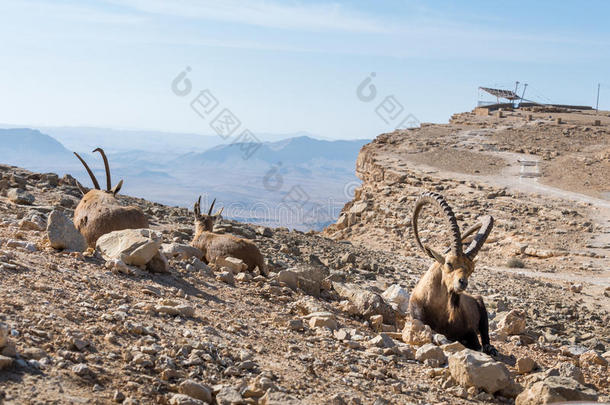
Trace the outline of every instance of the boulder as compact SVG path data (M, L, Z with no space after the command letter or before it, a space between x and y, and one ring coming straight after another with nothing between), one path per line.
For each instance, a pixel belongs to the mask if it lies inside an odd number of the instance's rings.
M352 303L358 315L368 318L373 315L382 315L385 324L392 325L395 323L395 312L391 306L379 295L370 291L361 289L353 285L334 282L333 287L340 297L344 298Z
M420 321L416 319L412 319L411 321L406 323L402 332L402 336L403 342L413 345L420 346L425 344L432 343L433 339L433 333L430 327L424 324Z
M537 382L517 396L515 403L517 405L531 405L546 404L567 401L596 401L598 397L596 391L581 384L570 378L555 376L551 376L542 381Z
M512 380L509 371L503 363L497 361L482 352L466 349L449 356L449 370L454 380L463 387L474 387L485 391L491 394L507 388L512 384Z
M179 392L193 398L197 399L206 403L212 403L212 392L210 388L193 380L188 379L182 382L179 386Z
M410 296L408 292L399 285L397 284L393 284L381 294L384 300L397 310L405 315L408 309Z
M47 224L47 236L51 246L55 249L66 249L66 250L82 252L87 249L87 244L82 234L77 230L72 221L67 217L63 211L59 210L53 210L48 217Z
M594 365L600 365L605 367L608 365L608 361L594 350L590 350L580 355L579 360L580 367L584 367Z
M124 230L114 231L101 236L96 243L96 248L105 260L116 259L122 260L125 264L139 266L145 265L151 261L157 254L161 245L161 234L149 229L126 229Z
M197 259L201 260L204 256L202 251L196 248L189 245L177 243L171 243L169 244L162 244L161 251L166 257L171 258L176 258L183 260L188 259L192 257L196 257Z
M416 351L415 356L416 361L424 362L426 360L435 360L439 362L439 364L443 364L446 362L447 358L441 348L431 343L429 343L422 346Z
M9 200L15 204L26 205L32 205L36 199L33 195L22 189L13 188L8 191L7 196Z
M526 327L526 318L524 312L520 310L511 310L499 321L497 331L502 332L509 335L515 335L520 334L524 332Z

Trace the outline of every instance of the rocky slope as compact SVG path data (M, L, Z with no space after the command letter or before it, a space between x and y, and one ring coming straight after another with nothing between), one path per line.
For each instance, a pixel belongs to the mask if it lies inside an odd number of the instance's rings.
M80 196L74 180L0 165L0 403L248 404L302 404L514 403L536 403L560 392L564 399L610 399L608 372L610 337L605 286L578 281L578 276L603 275L604 249L588 241L602 230L593 206L585 202L579 204L487 184L482 179L445 177L404 159L410 142L437 142L421 136L436 127L425 127L414 138L401 133L385 134L364 148L358 161L358 173L365 182L339 222L323 234L256 227L225 220L214 230L250 239L259 246L268 263L269 277L243 271L232 260L206 265L185 247L194 232L191 212L121 195L120 202L139 205L149 217L169 264L161 273L103 258L98 251L73 252L51 248L47 226L62 211L69 218ZM484 211L497 217L496 229L482 253L469 290L484 297L491 315L492 342L502 354L495 359L465 350L409 319L404 312L408 292L430 263L414 249L408 229L410 204L422 189L440 190L450 201L464 223L470 224ZM441 243L444 236L431 231L427 239ZM480 161L471 159L469 171L481 170ZM502 163L491 155L489 165ZM514 263L524 264L526 269L514 269ZM440 145L428 145L433 153Z

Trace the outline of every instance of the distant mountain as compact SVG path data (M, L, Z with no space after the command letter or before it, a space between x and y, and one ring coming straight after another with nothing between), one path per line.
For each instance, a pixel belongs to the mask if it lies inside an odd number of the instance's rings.
M236 144L216 145L207 150L187 149L188 153L170 149L170 145L185 145L206 137L160 133L130 133L131 139L121 139L129 135L123 131L89 132L74 128L68 131L62 130L62 138L72 143L70 147L85 159L100 181L104 178L103 162L99 155L90 152L99 145L106 149L114 182L124 178L123 193L167 204L191 207L197 196L203 194L208 201L217 197L217 205L225 207L224 215L229 218L273 226L285 226L302 230L319 229L334 221L345 202L351 199L350 191L359 182L354 173L355 161L360 149L368 140L334 141L315 139L302 133L298 137L257 144ZM6 163L44 172L69 173L90 188L91 182L83 166L63 144L53 137L34 129L22 128L0 129L0 163Z
M53 138L34 129L24 128L15 128L13 129L0 129L0 162L13 165L24 166L35 170L39 170L58 164L62 166L74 159L74 155L59 142Z
M202 164L219 163L241 161L250 165L255 161L261 161L271 165L281 162L296 166L318 163L319 164L325 161L333 162L335 164L344 164L348 161L352 167L361 147L371 141L367 140L331 141L315 139L307 136L298 137L275 142L266 142L259 145L243 143L216 146L202 153L192 153L179 157L175 163L185 165L198 163Z

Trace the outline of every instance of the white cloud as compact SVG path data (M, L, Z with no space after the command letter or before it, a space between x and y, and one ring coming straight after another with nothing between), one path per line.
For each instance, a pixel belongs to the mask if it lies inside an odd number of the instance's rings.
M171 1L157 0L108 0L112 3L150 14L168 15L186 18L200 19L245 24L271 28L292 29L311 31L336 31L382 33L389 33L394 29L385 21L381 21L362 14L355 13L336 3L330 4L318 4L294 2L284 3L260 0L210 0L206 1L188 0L175 0Z

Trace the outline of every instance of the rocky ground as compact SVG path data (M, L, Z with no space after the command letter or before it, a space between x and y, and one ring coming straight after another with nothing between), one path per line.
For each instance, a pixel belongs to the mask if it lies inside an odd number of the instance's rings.
M502 155L490 155L451 131L478 130L484 126L472 115L470 126L461 123L383 135L361 151L357 170L364 183L338 222L322 234L256 227L230 221L217 224L215 231L247 238L258 244L268 263L269 276L243 271L237 260L205 264L186 246L194 232L191 212L124 196L119 201L143 208L157 236L149 236L169 262L164 266L134 266L102 256L100 249L81 252L57 249L58 238L74 244L63 218L70 218L81 196L74 180L0 165L0 403L248 404L309 404L540 403L561 391L564 399L590 399L610 402L610 329L607 249L602 209L589 200L577 202L484 182L511 165ZM481 213L491 213L497 224L482 253L468 290L483 296L491 316L492 342L501 353L496 359L466 350L405 316L405 299L430 262L414 248L409 228L410 206L423 189L440 191L450 201L464 226L472 224ZM435 167L441 149L463 148L471 154L462 168L444 161ZM423 231L429 242L444 244L443 232ZM440 229L441 222L429 212L423 227ZM429 152L431 160L417 161L408 158Z

